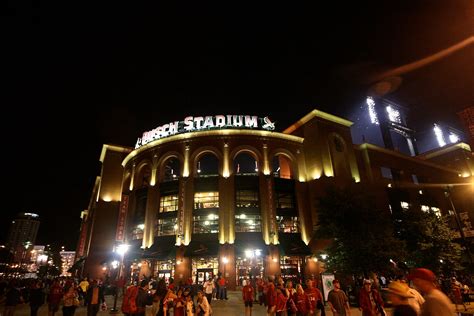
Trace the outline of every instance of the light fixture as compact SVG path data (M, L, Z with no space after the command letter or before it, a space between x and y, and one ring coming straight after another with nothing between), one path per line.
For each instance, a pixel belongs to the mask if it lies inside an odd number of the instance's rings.
M326 260L328 256L327 254L321 254L321 258L324 260Z
M313 257L313 261L315 262L319 262L318 261L317 257Z
M130 246L131 245L125 244L121 244L117 246L116 251L119 254L123 256L125 255L125 254L128 250Z
M200 160L198 163L198 167L197 172L200 173L201 173Z
M223 257L222 262L225 264L227 264L229 261L227 257Z

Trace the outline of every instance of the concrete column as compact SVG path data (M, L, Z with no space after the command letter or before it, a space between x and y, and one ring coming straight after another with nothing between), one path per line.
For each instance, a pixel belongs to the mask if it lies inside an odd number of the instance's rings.
M311 214L311 208L308 189L308 183L304 182L296 182L296 186L295 190L297 203L299 220L301 236L303 241L308 244L312 237L313 221Z
M156 215L158 211L159 205L159 189L158 185L148 187L147 200L145 219L145 224L143 236L142 247L147 248L153 244L154 240L154 232Z
M281 275L280 262L280 255L279 251L278 246L273 245L269 245L268 248L268 253L269 254L264 257L264 269L265 277L271 276L274 277L277 275Z
M179 283L181 281L184 283L187 279L191 277L192 270L191 259L191 258L183 256L186 248L185 246L181 246L177 248L176 255L175 274L174 276L175 282Z
M235 204L234 181L234 177L233 175L227 178L220 177L218 187L219 185L219 244L230 243L234 243L235 237Z
M235 254L234 245L227 243L219 246L219 266L218 271L224 276L228 282L228 290L236 290L236 267Z
M194 189L194 185L193 178L186 177L188 178L181 177L179 180L178 209L178 229L177 234L176 245L182 245L180 244L188 245L191 240L193 224L193 217Z
M276 221L275 195L274 190L273 177L264 175L261 172L259 177L260 197L261 214L262 222L262 233L264 241L267 245L272 244L278 244L278 229Z

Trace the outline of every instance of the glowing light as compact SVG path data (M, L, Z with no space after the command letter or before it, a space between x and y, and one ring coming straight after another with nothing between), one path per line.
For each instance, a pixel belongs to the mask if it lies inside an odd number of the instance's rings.
M255 254L257 257L261 255L261 251L262 250L258 249L256 251L255 249Z
M139 229L142 230L145 228L145 224L141 224L137 225L138 230Z
M460 140L459 136L451 132L449 135L449 139L451 143L456 143L460 141Z
M379 125L379 123L376 111L375 110L375 102L372 97L367 97L366 102L368 106L369 115L371 120L371 123L378 125Z
M108 269L105 267L103 267L102 270L105 271Z
M423 194L423 191L421 190L420 189L418 193L421 195Z
M176 223L174 226L174 227L175 232L178 228L178 225Z
M434 124L434 128L433 129L438 143L440 147L442 147L446 145L446 143L444 139L443 133L440 127L436 124Z
M278 263L278 259L277 258L273 258L272 261L276 263L277 261Z
M321 254L321 258L324 260L326 260L328 257L328 255L326 254Z
M197 172L200 173L201 173L201 171L200 160L198 163L198 167Z
M225 265L226 264L229 262L229 259L226 257L223 257L222 261Z
M245 256L248 258L253 258L254 256L254 252L251 250L245 250Z
M120 244L118 247L117 245L116 252L119 254L123 256L128 250L130 246L131 245L125 244Z
M258 164L256 160L255 163L255 172L258 172Z
M400 113L398 110L394 109L390 106L387 106L386 109L390 121L393 122L401 124L401 120Z
M246 214L241 214L240 217L241 219L245 219L246 218Z
M208 219L213 220L217 218L217 216L213 214L209 214L208 217Z
M117 260L115 260L111 262L112 267L115 269L118 267L119 263Z
M318 261L317 257L313 257L313 261L315 262L319 262Z
M206 224L206 226L210 224L210 222L209 221L205 221L204 224L205 226Z
M106 195L103 197L103 201L105 202L109 202L112 201L112 197L110 195Z

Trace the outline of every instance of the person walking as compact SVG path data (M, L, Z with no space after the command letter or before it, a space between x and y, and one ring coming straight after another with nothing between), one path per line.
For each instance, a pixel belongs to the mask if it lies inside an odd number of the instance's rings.
M102 287L99 286L97 280L93 280L87 291L86 295L87 311L87 316L96 316L100 308L100 304L105 301Z
M212 277L208 277L210 278L203 284L203 289L209 304L211 304L213 294L215 287Z
M408 300L413 296L409 293L409 289L407 285L399 281L392 281L386 290L388 292L388 296L393 306L394 304L393 316L417 316L417 312L410 304Z
M49 293L47 298L48 304L48 315L50 316L54 316L54 315L59 309L60 302L63 296L63 289L60 284L58 279L55 279L49 289Z
M408 279L412 281L417 289L424 295L425 302L421 307L421 312L420 316L445 316L454 314L454 307L448 297L437 288L435 284L436 278L435 274L431 270L423 268L416 268L408 275Z
M32 316L37 316L37 313L40 307L44 304L45 300L45 297L41 281L37 280L35 280L31 286L29 294L30 314Z
M254 290L251 284L252 283L248 281L244 283L246 284L242 289L242 295L245 307L245 315L247 316L251 316L252 314L252 310L254 298Z
M339 280L335 279L332 283L333 283L333 288L328 294L328 302L331 310L334 316L342 316L351 315L350 307L348 302L348 298L344 291L340 289L340 284Z
M23 301L20 290L17 287L17 281L15 280L11 280L6 291L5 298L4 316L13 316L15 312L16 308L17 305Z
M77 307L79 304L78 294L75 288L74 284L72 284L65 288L65 292L63 296L63 306L62 311L64 316L73 316Z
M384 316L384 312L383 307L384 303L378 291L372 288L372 282L366 278L363 282L363 287L360 292L359 297L359 308L362 312L362 316Z
M296 288L296 292L294 295L293 299L296 306L296 315L299 316L306 316L310 313L311 307L311 305L308 297L305 293L301 285L302 284L297 284Z

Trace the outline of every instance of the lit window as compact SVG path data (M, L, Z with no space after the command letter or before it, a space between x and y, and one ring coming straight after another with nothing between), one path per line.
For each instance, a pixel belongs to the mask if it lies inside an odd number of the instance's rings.
M160 197L160 210L159 208L160 213L162 212L166 212L177 211L178 209L178 196L177 194L175 195L169 195Z
M165 218L161 219L157 219L156 222L156 236L163 236L174 235L176 234L177 226L177 219L175 218Z
M138 224L140 225L136 225L132 230L132 240L141 239L143 238L144 226L144 224Z
M237 191L236 192L236 207L239 208L258 208L259 206L259 202L258 191L244 190L239 190Z
M235 216L235 232L261 232L261 216L259 215L255 215L241 214Z
M219 219L218 215L210 214L211 215L197 216L193 216L193 233L199 234L202 233L218 233L219 227Z
M196 192L194 196L194 209L202 209L215 208L219 208L219 192Z
M408 210L410 206L411 205L407 202L401 201L400 204L401 204L401 208L405 210Z
M437 207L431 207L431 211L438 217L441 217L441 210Z
M288 233L297 233L299 232L299 228L298 217L288 216L276 216L276 219L278 227L279 232Z

